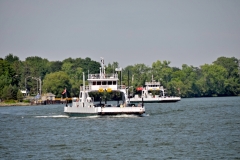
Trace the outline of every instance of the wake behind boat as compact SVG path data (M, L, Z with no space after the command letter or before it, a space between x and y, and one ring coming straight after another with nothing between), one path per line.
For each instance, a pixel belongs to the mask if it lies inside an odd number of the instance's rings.
M144 101L144 103L163 103L176 102L181 100L181 97L171 96L167 96L165 95L166 91L165 91L166 89L162 88L164 87L160 85L160 82L155 82L153 79L152 82L145 82L145 85L146 86L137 88L137 90L141 92L141 94L140 95L136 94L135 95L134 97L128 99L128 102L131 103L136 103ZM157 93L158 94L153 94L153 92Z
M118 75L117 73L109 74L105 74L104 62L102 58L101 61L100 74L88 74L88 85L85 85L85 77L83 72L83 86L80 87L80 91L79 98L73 98L73 100L72 105L67 104L64 108L64 113L65 113L71 116L80 115L90 114L101 115L109 115L130 114L141 115L145 113L145 109L144 104L140 102L137 104L128 103L127 100L128 90L125 85L118 85ZM121 97L121 103L119 103L119 99L117 100L117 104L113 105L107 103L106 99L104 100L103 101L103 97L99 96L100 94L94 94L94 92L99 92L103 94L107 92L107 93L117 95ZM97 95L98 95L98 97L89 96L92 94ZM97 99L100 101L95 101L95 99Z

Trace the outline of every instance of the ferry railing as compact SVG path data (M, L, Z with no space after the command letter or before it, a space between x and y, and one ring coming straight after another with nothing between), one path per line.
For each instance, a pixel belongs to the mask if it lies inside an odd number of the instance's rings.
M161 87L154 87L148 86L143 89L150 90L163 90L163 89L162 85Z
M85 91L88 91L93 89L91 87L93 86L87 85L85 87ZM112 88L107 85L101 85L103 86L99 86L99 88L105 89ZM126 89L126 86L124 85L119 85L118 84L117 89ZM82 86L80 86L80 90L83 91L84 89L84 87Z
M155 85L160 86L160 82L145 82L145 85Z
M88 79L117 79L118 78L118 74L100 74L102 75L98 74L89 74L88 77Z

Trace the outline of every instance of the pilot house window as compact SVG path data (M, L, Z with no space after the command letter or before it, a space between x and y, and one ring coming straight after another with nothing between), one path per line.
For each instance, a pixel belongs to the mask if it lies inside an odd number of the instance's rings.
M106 85L108 83L106 81L102 81L102 85Z

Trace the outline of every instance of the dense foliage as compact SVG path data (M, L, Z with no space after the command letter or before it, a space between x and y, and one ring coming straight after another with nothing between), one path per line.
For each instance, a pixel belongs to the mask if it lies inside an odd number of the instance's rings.
M200 97L223 96L235 96L240 95L240 67L239 69L240 60L234 57L220 57L211 64L205 64L199 67L188 66L187 64L183 64L182 68L170 67L170 62L157 60L156 62L153 62L151 67L141 64L130 65L124 68L120 76L121 83L132 87L131 92L135 92L137 87L144 85L145 81L151 81L153 79L160 82L167 90L169 95L177 95L183 97ZM23 100L23 96L19 90L25 90L29 91L30 95L37 95L40 91L40 78L41 80L42 94L51 92L58 97L62 97L62 91L66 88L69 97L78 96L79 92L79 86L82 84L83 72L87 75L87 73L99 73L100 63L87 58L84 59L80 58L73 59L69 58L62 61L50 61L37 56L33 57L27 57L23 62L16 56L9 54L4 58L0 58L0 100L8 100L13 99L21 101ZM114 63L105 65L106 73L111 73L115 72L115 68L119 67L118 62L112 62Z

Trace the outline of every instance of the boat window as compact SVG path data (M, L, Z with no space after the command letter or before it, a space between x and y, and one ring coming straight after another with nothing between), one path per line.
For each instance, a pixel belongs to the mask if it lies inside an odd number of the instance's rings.
M97 85L101 85L101 81L99 81L98 80Z
M116 81L113 81L113 85L116 85Z
M92 84L95 85L96 85L96 84L95 80Z
M102 85L106 85L108 83L106 81L102 81Z
M108 85L112 85L112 81L108 81Z

